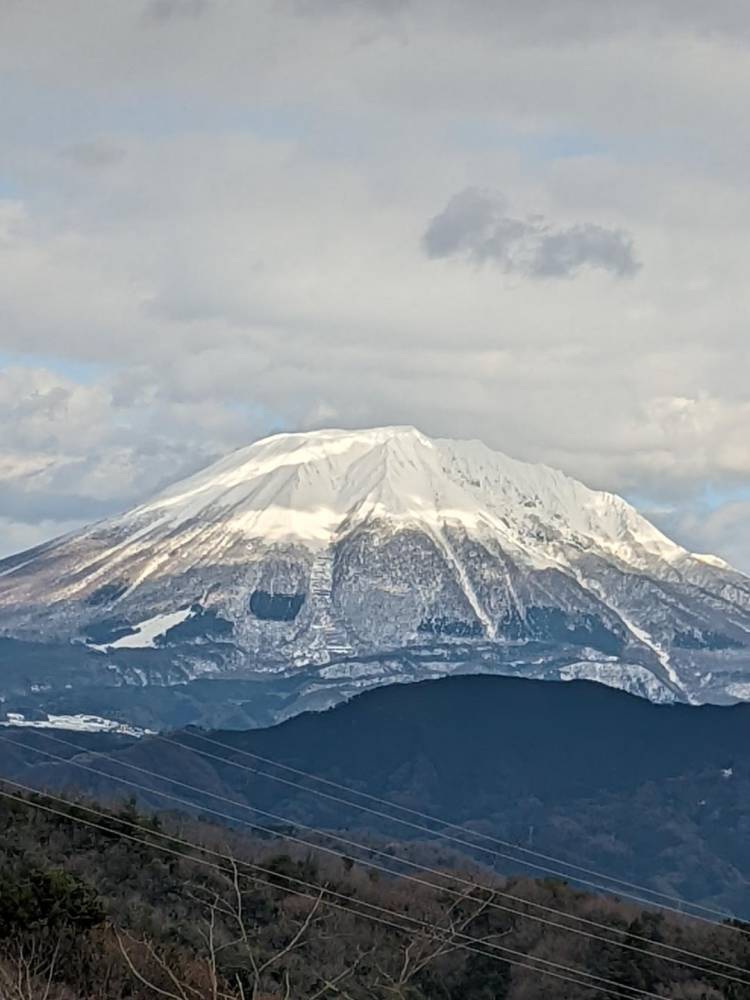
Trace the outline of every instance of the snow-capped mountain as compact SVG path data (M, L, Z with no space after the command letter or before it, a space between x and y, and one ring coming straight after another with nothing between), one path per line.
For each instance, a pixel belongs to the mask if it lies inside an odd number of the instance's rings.
M671 541L616 495L593 491L558 471L513 460L476 441L431 440L410 426L357 431L332 430L276 435L240 450L119 517L0 562L0 643L9 666L0 685L7 698L69 710L80 689L119 688L137 685L169 686L217 676L253 682L257 700L280 698L275 717L311 705L330 704L360 686L456 671L490 671L562 678L589 677L660 700L727 702L750 697L750 579L714 557L695 555ZM252 701L243 688L243 712Z

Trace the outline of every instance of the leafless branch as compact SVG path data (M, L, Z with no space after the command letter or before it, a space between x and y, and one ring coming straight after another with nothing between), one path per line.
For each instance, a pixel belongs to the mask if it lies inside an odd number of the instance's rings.
M132 975L143 985L152 990L158 995L173 1000L189 1000L189 996L184 986L177 978L172 971L147 941L139 942L149 953L151 957L168 977L178 992L175 993L158 986L146 978L135 965L118 929L114 927L114 933L122 955ZM195 996L200 997L198 992L190 988L190 993Z
M298 945L309 928L321 904L325 891L322 887L305 919L287 945L270 958L260 965L259 972L261 974L288 954Z

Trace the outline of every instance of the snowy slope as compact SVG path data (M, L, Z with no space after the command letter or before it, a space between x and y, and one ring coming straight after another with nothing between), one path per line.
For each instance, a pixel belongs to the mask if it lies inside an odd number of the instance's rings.
M381 516L399 522L419 521L436 527L445 520L459 522L471 531L485 526L521 541L536 518L556 523L570 532L592 537L623 557L640 547L675 560L686 551L668 540L619 497L590 490L564 474L544 466L518 462L477 442L432 441L412 427L393 427L357 432L321 431L310 434L279 434L237 452L193 477L169 489L128 516L134 521L153 514L164 525L179 525L210 512L223 513L225 528L268 541L295 538L314 545L330 544L344 524Z
M619 496L591 490L555 469L516 461L475 441L432 440L409 426L354 431L330 430L273 436L234 453L121 516L0 563L0 629L19 640L84 641L114 675L146 677L144 683L167 683L204 674L282 673L341 661L351 678L363 676L361 665L398 652L429 649L453 667L513 670L545 676L590 676L665 698L728 701L750 681L750 580L713 556L694 555L668 539Z

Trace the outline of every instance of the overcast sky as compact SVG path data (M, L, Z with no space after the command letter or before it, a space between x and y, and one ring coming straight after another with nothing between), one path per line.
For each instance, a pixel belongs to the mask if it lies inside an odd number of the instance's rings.
M692 550L717 552L750 572L750 450L748 234L750 230L750 4L742 0L159 0L0 0L0 554L12 551L125 507L221 453L278 429L410 423L432 435L478 438L516 457L553 464L597 487L620 491Z

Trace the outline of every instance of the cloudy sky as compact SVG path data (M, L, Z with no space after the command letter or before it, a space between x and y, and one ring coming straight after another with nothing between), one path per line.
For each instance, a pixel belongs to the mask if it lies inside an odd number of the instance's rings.
M0 553L7 553L120 509L237 445L279 429L410 423L433 435L476 437L519 458L549 462L595 486L622 492L694 551L716 551L750 572L750 450L748 234L750 230L750 6L742 0L261 0L0 0Z

